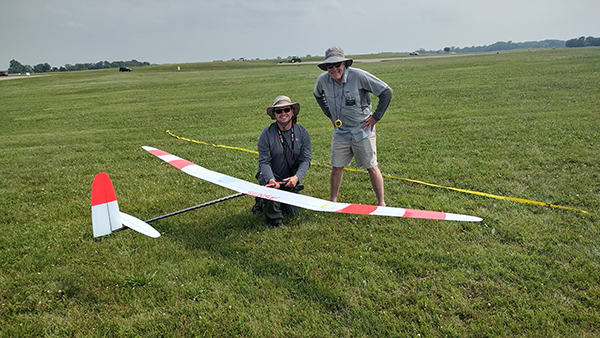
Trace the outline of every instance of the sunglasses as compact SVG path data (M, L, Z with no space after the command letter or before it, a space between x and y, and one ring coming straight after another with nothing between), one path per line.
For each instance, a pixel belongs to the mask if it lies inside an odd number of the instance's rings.
M329 64L327 65L327 69L338 68L342 65L342 62L340 62L333 64Z
M276 109L273 111L277 114L281 114L283 112L288 113L292 110L289 106L288 108L280 109Z

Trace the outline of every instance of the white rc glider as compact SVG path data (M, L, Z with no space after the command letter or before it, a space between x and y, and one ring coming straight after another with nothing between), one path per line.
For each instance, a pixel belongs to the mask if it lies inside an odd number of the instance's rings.
M94 232L95 237L102 236L122 229L121 223L127 227L152 237L161 236L158 232L147 223L177 214L237 197L247 195L272 200L306 209L317 211L384 216L471 222L481 222L482 218L474 216L441 212L400 208L333 202L313 197L271 188L253 183L207 169L191 162L153 147L144 146L143 149L190 175L238 192L239 193L151 219L144 222L130 215L119 212L115 193L107 174L101 173L95 178L92 189L92 213Z

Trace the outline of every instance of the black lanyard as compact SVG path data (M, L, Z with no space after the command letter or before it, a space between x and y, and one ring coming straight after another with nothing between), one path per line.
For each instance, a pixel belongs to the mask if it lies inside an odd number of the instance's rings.
M294 140L295 140L293 124L292 123L291 134L291 155L292 161L294 158ZM286 148L283 136L279 126L277 126L277 129L278 133L284 152L284 157L286 153Z

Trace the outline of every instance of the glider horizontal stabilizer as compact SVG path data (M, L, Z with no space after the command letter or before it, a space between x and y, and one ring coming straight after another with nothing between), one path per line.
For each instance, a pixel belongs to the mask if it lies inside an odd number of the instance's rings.
M119 211L116 195L111 181L108 175L104 172L98 174L94 179L92 186L91 202L93 231L94 237L100 237L124 229L123 225L145 235L155 238L160 237L160 233L151 226L143 221L133 216Z
M480 217L458 214L430 211L356 204L332 202L317 198L293 193L277 189L273 189L213 171L176 156L153 147L144 146L143 149L190 175L210 182L238 192L253 196L276 201L306 209L317 211L372 215L426 219L447 220L455 221L478 222L483 221Z

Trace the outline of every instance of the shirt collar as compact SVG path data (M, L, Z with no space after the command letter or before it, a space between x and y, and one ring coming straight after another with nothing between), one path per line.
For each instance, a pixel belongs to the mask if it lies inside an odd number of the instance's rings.
M342 84L346 83L348 78L348 74L349 68L345 68L344 71L343 75L342 76Z

